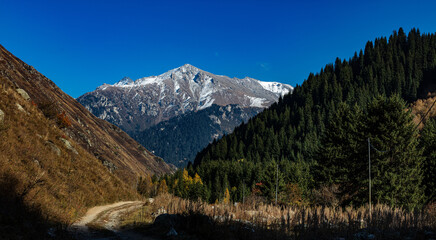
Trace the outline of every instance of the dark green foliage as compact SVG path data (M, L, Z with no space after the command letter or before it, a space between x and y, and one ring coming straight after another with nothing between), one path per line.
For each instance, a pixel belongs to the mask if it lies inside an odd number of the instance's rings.
M432 202L436 201L436 179L435 181L436 175L436 120L432 119L426 123L424 128L421 133L420 144L424 148L423 174L423 183L425 187L425 191L427 198L427 202Z
M361 205L368 201L368 137L374 147L371 151L371 162L373 197L374 203L382 203L394 206L403 206L411 208L415 207L422 202L423 194L421 183L422 179L421 167L422 163L422 152L418 147L417 131L412 119L411 112L405 111L405 103L396 95L389 98L378 97L369 104L367 111L363 112L356 105L353 109L344 104L341 104L322 140L318 160L318 168L319 183L330 184L338 184L340 188L338 194L344 205L351 203L355 205Z
M280 170L283 175L285 183L292 183L292 187L298 186L306 199L310 200L311 190L323 184L329 189L336 185L344 203L362 204L367 198L367 165L355 159L367 159L367 154L363 155L367 149L366 141L369 136L379 149L390 149L389 153L374 153L374 201L380 201L394 205L413 206L420 202L422 196L419 190L420 152L416 144L417 133L410 130L410 115L402 115L405 106L396 102L387 107L376 101L369 105L376 96L396 96L410 103L436 90L436 36L432 34L421 34L417 29L412 29L407 36L401 28L388 38L384 37L368 42L365 48L348 60L337 59L333 64L328 64L316 74L311 73L301 86L296 86L293 93L285 96L269 108L235 129L233 133L213 142L196 156L194 166L212 193L212 201L221 197L224 188L220 185L225 174L231 186L247 185L252 188L255 183L262 180L269 163L274 160L280 160ZM398 165L389 165L389 161L395 161ZM432 173L426 173L428 178L435 175ZM323 135L325 140L323 145L320 140ZM238 173L240 168L244 169L243 174ZM362 179L351 177L361 175ZM403 185L405 189L396 189ZM432 163L426 160L424 164ZM386 192L392 193L387 197Z
M373 178L373 187L374 201L387 204L394 206L415 207L423 201L423 190L421 185L422 179L422 152L418 145L418 133L410 111L405 111L405 103L395 95L387 99L382 97L376 99L369 104L367 116L363 118L366 128L364 132L368 134L373 145L387 152L372 151L371 155Z
M189 161L193 161L196 154L205 147L217 137L230 132L241 123L260 112L261 108L240 108L235 105L219 106L214 104L210 107L196 112L191 112L178 116L138 133L130 135L148 149L154 152L158 156L162 157L167 163L171 163L178 167L184 167ZM231 149L231 154L237 154L239 149L236 146Z
M276 186L279 193L280 192L284 191L285 187L284 177L281 171L278 171L278 164L274 161L270 161L266 166L262 179L262 185L261 190L263 194L268 200L273 201L275 198L276 190Z

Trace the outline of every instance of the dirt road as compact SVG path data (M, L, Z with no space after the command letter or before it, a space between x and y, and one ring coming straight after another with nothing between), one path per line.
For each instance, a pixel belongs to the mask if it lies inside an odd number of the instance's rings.
M117 228L119 224L120 218L124 213L134 211L144 205L144 203L140 201L125 201L103 206L99 206L89 209L83 217L69 227L69 231L78 239L152 239L130 231L121 231Z

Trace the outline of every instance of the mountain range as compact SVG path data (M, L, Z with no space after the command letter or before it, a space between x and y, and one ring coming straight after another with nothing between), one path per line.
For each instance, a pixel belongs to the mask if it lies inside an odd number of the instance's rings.
M104 84L93 91L80 96L77 100L93 114L116 125L128 133L150 150L154 151L166 161L180 167L193 160L195 154L213 140L232 130L237 126L278 100L282 96L292 91L293 87L289 85L276 82L265 82L247 77L240 79L210 73L195 67L189 64L185 64L160 75L141 78L134 81L126 77L114 84ZM177 138L162 137L156 138L151 142L149 136L171 136L174 128L162 127L153 127L164 121L164 125L177 127L177 124L191 123L193 134L189 134L190 139L195 139L195 147L185 149L183 144L187 144L185 136ZM216 119L212 116L221 116L223 113L210 113L210 117L204 118L205 114L204 110L214 105L222 107L229 106L230 111L224 111L233 119L229 122L225 118ZM226 126L221 126L221 122L227 122ZM184 120L182 116L186 116L189 120Z
M213 103L222 106L234 104L244 107L254 107L261 108L266 107L278 100L279 96L292 91L292 87L288 85L274 82L264 82L250 78L239 79L210 73L197 68L189 64L185 64L160 75L141 78L135 81L126 77L113 85L105 84L99 87L94 91L80 96L77 100L93 114L118 126L127 132L134 132L141 131L168 119L188 112L201 110L210 107Z

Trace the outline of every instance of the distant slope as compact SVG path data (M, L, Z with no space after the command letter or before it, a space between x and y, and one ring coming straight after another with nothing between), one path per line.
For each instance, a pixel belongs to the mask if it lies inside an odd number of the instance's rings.
M159 75L141 78L134 81L129 78L125 78L113 85L106 84L99 87L94 91L80 96L77 100L95 115L116 125L129 133L142 131L161 122L182 114L207 108L214 104L222 106L234 104L244 107L266 107L277 101L280 96L292 91L292 87L286 84L271 82L264 82L247 77L243 79L232 78L207 72L187 64Z
M64 112L65 117L71 122L71 126L64 129L64 134L71 138L90 154L98 159L119 177L125 181L133 184L138 176L146 174L161 174L170 172L172 169L159 158L153 155L117 127L103 120L99 119L93 115L74 99L63 92L51 81L30 66L20 60L7 51L3 46L0 46L0 76L6 81L10 82L13 88L20 89L24 89L28 94L33 104L40 108L51 108L56 110L52 117L56 118L56 114Z
M142 78L135 81L129 78L124 78L113 85L105 84L99 87L94 91L80 96L77 100L95 115L116 125L130 134L134 139L155 151L155 153L166 161L180 167L184 166L188 161L192 161L196 153L212 141L216 137L229 132L236 126L245 121L255 113L277 101L279 97L291 91L292 87L285 84L274 82L264 82L247 77L242 79L232 78L207 72L187 64L160 75ZM234 105L225 114L233 119L227 119L218 117L216 122L206 114L214 115L212 112L229 105Z
M214 104L211 107L194 112L190 112L167 120L134 135L131 136L136 139L144 146L158 156L162 157L167 162L173 164L178 167L184 167L189 161L193 162L196 154L214 140L219 138L224 134L228 134L232 132L234 128L243 122L245 122L263 110L263 108L251 108L247 107L243 108L236 105L219 106Z

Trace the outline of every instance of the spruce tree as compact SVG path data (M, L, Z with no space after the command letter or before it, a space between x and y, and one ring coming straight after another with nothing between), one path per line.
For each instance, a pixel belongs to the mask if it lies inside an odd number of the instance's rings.
M372 201L388 204L392 206L402 206L412 208L418 206L423 201L423 193L421 184L422 178L422 152L418 145L416 128L413 122L411 113L405 110L405 102L396 95L389 98L379 96L370 103L365 114L356 107L352 110L348 106L341 104L322 141L322 145L319 156L318 167L313 171L321 176L317 180L328 185L339 184L339 197L343 205L351 203L355 205L361 205L367 202L368 196L368 137L371 143Z
M429 120L431 121L427 121L421 133L420 142L421 148L422 146L424 150L423 175L423 181L425 188L426 202L432 202L436 201L436 179L435 181L436 173L436 120L434 119Z
M423 197L422 184L422 152L418 145L418 133L415 126L411 112L405 110L405 102L398 95L394 95L389 98L381 97L377 98L369 104L367 116L365 121L366 131L373 147L385 152L376 151L372 151L371 160L373 176L373 196L374 201L388 204L392 206L402 206L412 208L417 206L422 203ZM360 198L366 194L360 193Z

